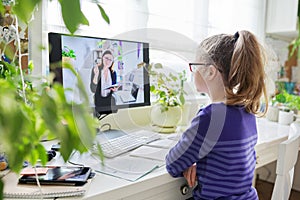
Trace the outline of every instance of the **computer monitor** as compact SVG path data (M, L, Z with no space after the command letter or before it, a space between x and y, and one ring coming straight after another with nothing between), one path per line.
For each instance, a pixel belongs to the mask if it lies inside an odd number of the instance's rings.
M89 103L98 115L107 114L114 112L121 108L126 108L150 105L150 98L149 75L147 68L149 61L149 44L144 42L121 40L96 37L77 36L57 33L48 33L49 43L49 51L50 71L55 72L55 80L63 84L64 88L71 88L71 90L66 90L65 93L67 100L77 103L83 103L82 97L79 93L76 76L67 69L61 67L63 62L67 59L73 66L82 79L84 86L89 98ZM56 66L60 63L59 67Z

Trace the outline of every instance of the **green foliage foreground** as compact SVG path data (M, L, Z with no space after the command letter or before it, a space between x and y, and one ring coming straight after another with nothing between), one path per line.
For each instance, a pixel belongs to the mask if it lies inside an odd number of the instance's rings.
M45 165L47 161L47 157L45 149L40 141L49 138L55 138L59 140L61 145L61 155L66 162L73 151L85 152L89 150L93 143L95 135L95 122L89 109L87 96L83 88L83 84L78 76L78 86L80 90L80 95L86 99L84 103L79 105L71 102L67 102L64 93L64 89L62 85L54 83L50 89L49 81L45 81L38 85L34 86L32 82L37 80L23 72L19 70L22 66L12 65L0 61L0 153L4 151L8 159L9 168L13 171L18 173L21 169L25 160L35 165L39 160L41 164ZM60 3L63 20L67 29L72 35L78 29L80 25L89 25L89 22L81 10L80 4L81 0L57 0ZM43 0L0 0L0 11L3 16L5 10L5 6L10 3L12 14L16 16L16 20L20 20L28 24L33 20L32 15L38 5ZM94 2L97 6L103 19L109 24L109 19L101 5L95 0ZM0 176L0 200L3 200L3 183ZM71 65L64 66L76 74ZM103 159L100 146L98 146L100 158Z
M31 84L32 77L25 75L25 94L24 91L19 68L8 63L0 62L0 139L1 151L4 151L8 159L9 168L13 171L18 173L22 169L24 161L28 161L34 166L39 160L42 165L46 165L47 159L46 150L41 143L42 139L55 138L59 140L61 145L60 153L66 162L73 151L86 152L92 147L96 132L96 122L91 114L88 104L88 98L85 92L80 78L78 76L78 85L82 96L86 102L82 104L75 104L66 100L64 92L65 90L61 84L55 83L50 87L47 81L35 87ZM71 65L66 65L67 68L76 74ZM0 190L0 200L2 194ZM0 189L2 185L0 180Z
M89 22L82 11L81 12L81 7L80 0L58 0L59 4L60 2L62 16L66 27L70 32L72 35L77 30L80 25L89 25ZM25 23L27 24L31 21L32 17L32 15L34 12L36 8L42 1L43 0L13 0L15 1L11 1L12 11L14 15L18 16L19 20L21 20ZM102 19L104 19L109 25L110 21L110 20L102 6L99 4L97 0L93 1L97 6L101 14ZM4 4L2 0L0 0L0 12L2 13L5 11Z

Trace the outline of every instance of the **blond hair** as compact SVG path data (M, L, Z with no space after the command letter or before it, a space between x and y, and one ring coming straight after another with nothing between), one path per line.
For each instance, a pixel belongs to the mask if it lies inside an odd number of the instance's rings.
M240 31L233 35L221 34L212 36L204 40L199 47L206 54L199 55L208 62L212 63L221 73L226 93L226 105L240 105L244 106L247 112L255 114L260 113L261 97L263 95L267 103L267 96L265 82L265 74L264 70L265 60L265 55L262 47L252 33L248 31ZM262 114L265 114L267 108L266 104L266 108Z

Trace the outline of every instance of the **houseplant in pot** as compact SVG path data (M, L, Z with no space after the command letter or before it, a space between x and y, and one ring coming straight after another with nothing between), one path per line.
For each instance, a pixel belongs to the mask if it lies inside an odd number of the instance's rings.
M272 98L271 103L269 107L267 112L266 117L268 120L276 122L278 121L279 111L279 107L283 105L286 101L285 95L282 93L280 93L276 95Z
M278 113L278 122L281 124L288 125L294 121L294 117L297 113L300 108L300 96L289 94L287 91L283 90L274 97L272 101L272 105L275 107L277 107ZM268 118L268 113L267 116Z
M154 64L151 64L149 68L151 77L153 77L157 82L149 87L151 92L156 98L151 110L151 121L155 130L159 132L174 132L178 124L181 119L182 112L182 108L185 103L185 98L184 83L186 80L186 72L184 71L176 74L169 72L170 73L158 72L162 67L162 65L158 63Z

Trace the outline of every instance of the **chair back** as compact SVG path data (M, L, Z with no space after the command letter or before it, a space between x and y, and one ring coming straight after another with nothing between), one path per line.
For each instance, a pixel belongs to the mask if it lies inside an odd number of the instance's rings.
M288 200L289 198L292 187L294 172L294 167L297 161L300 142L300 124L295 122L290 125L289 135L288 139L280 144L279 145L278 157L276 169L276 179L274 187L272 194L272 200Z

